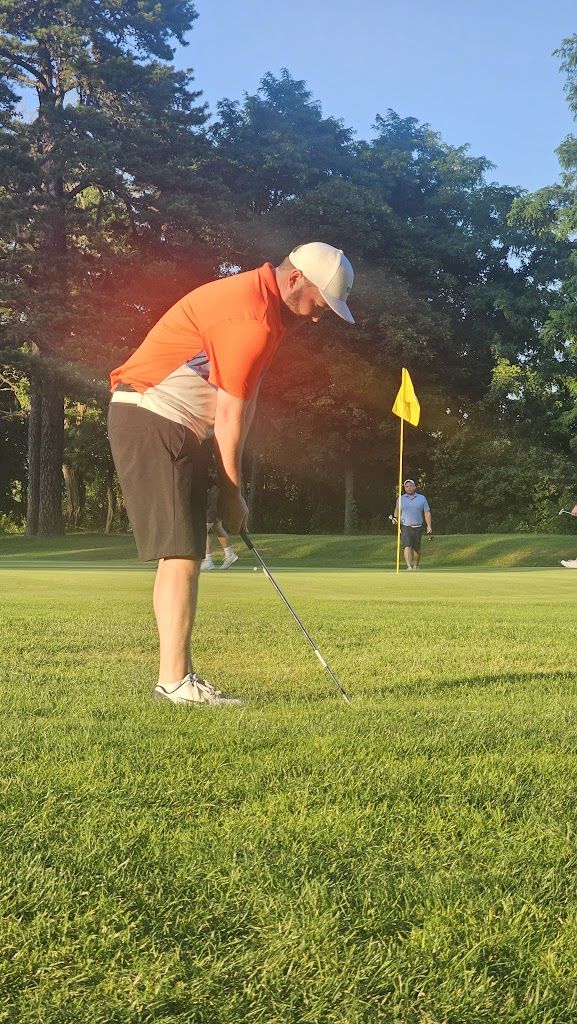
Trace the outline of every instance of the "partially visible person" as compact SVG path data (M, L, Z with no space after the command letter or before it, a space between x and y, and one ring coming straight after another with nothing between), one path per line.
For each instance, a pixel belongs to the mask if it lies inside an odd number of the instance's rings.
M209 571L215 569L212 552L211 531L215 534L223 551L224 557L220 569L226 570L239 559L230 545L229 537L218 515L217 508L219 489L215 480L209 480L209 486L207 494L207 511L206 515L207 521L206 552L205 557L201 563L201 571Z
M219 483L218 517L234 535L246 527L248 509L241 492L241 463L245 441L253 418L260 384L283 337L304 323L316 323L330 310L349 323L355 322L346 302L354 279L352 266L342 251L321 241L296 246L277 267L268 262L256 269L214 280L185 295L161 317L135 352L111 374L112 395L108 417L108 432L114 461L140 560L158 562L152 601L159 635L159 670L153 698L180 705L241 703L238 698L228 697L194 670L191 648L201 562L206 553L207 462L201 445L213 436Z
M430 507L425 496L417 492L415 482L411 479L406 479L403 484L405 493L402 497L400 513L401 519L401 541L407 570L412 571L420 570L421 541L423 524L424 519L427 534L432 536L432 525ZM398 520L399 508L399 499L397 499L394 512L394 518Z
M566 568L573 569L577 569L577 558L573 559L563 560L562 559L560 564ZM570 515L577 517L577 503L571 511Z

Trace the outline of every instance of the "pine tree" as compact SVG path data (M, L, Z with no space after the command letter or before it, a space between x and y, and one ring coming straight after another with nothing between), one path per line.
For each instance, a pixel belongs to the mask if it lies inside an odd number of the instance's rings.
M183 43L197 16L192 3L169 0L111 0L104 4L94 0L17 0L0 4L0 242L3 300L0 321L4 359L26 368L31 387L28 453L28 534L46 536L62 532L62 480L63 408L68 362L81 361L100 368L140 340L142 321L166 284L161 270L167 247L173 251L191 231L201 244L208 234L203 210L212 190L200 173L208 145L201 129L207 115L191 86L192 74L173 71L171 40ZM17 92L24 98L24 117L14 103Z

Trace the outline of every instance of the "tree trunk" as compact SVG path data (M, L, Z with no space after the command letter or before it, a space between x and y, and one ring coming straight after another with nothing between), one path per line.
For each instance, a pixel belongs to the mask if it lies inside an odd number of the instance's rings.
M83 502L82 497L83 488L78 468L69 464L64 461L62 468L66 491L66 508L68 524L77 529L81 520Z
M41 381L35 376L30 377L30 392L31 406L28 421L28 468L26 535L31 538L37 536L40 498L40 455L42 424L42 392Z
M353 533L356 525L356 507L354 497L354 472L352 462L347 460L345 467L345 498L343 534L349 535Z
M107 516L105 530L105 534L108 535L111 533L114 516L116 512L116 495L114 487L114 470L112 466L108 470L107 489Z
M58 281L60 313L65 308L68 298L67 274L65 260L67 250L65 188L58 161L53 161L63 123L63 107L65 92L61 84L56 87L52 81L53 67L48 49L43 49L40 55L44 73L43 86L39 93L39 114L40 144L42 152L42 189L50 198L39 252L43 259L48 282ZM32 510L31 529L36 528L36 535L43 537L58 536L64 533L62 510L62 470L64 443L64 398L62 392L46 378L39 382L40 426L40 439L35 432L32 437L33 450L29 451L29 460L36 475L35 462L39 446L39 462L38 485L34 474L33 486L38 488L38 512L36 521L34 504ZM49 329L42 337L41 346L34 345L34 350L55 354L63 339L51 337ZM31 413L32 426L37 430L35 419L39 412ZM55 340L60 344L55 348Z
M61 392L44 382L42 393L41 410L42 420L40 446L40 475L38 525L37 534L42 537L58 536L64 533L62 510L62 471L64 440L64 400Z

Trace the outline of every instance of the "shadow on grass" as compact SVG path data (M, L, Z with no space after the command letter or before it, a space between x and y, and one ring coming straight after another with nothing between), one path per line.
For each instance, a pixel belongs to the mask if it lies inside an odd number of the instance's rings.
M392 684L379 688L382 696L394 695L415 696L448 691L468 689L475 690L481 690L493 687L515 688L537 683L545 683L551 685L561 682L577 685L577 672L558 671L542 672L497 673L428 682L417 681L413 683L404 683Z

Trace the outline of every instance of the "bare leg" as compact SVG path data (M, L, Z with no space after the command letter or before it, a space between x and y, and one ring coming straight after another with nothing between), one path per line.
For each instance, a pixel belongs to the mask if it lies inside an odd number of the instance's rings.
M182 558L166 558L159 561L154 588L153 603L159 636L160 650L159 682L165 684L173 683L184 678L192 669L192 662L190 644L196 609L200 561Z
M214 522L212 529L214 533L217 537L220 545L224 551L229 545L229 537L226 531L220 522Z
M420 562L420 552L414 551L413 554L413 562L414 566L418 566Z
M408 568L412 568L412 563L413 549L410 547L405 547L403 550L405 561Z

